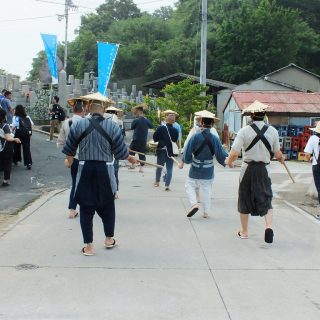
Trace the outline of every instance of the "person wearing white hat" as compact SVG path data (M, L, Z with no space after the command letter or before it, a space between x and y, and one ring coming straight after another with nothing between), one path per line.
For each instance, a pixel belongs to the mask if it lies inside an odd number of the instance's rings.
M238 210L240 214L241 229L238 233L239 238L244 239L248 239L248 225L249 215L265 217L265 228L264 239L266 243L272 243L274 235L272 227L272 196L271 181L268 171L268 166L271 158L275 157L279 162L284 163L282 152L280 151L279 136L277 130L273 127L265 124L264 119L266 115L266 110L270 107L256 101L243 111L243 114L250 114L253 121L251 125L248 125L240 129L232 146L229 156L226 160L226 165L233 168L233 162L236 160L243 149L243 160L240 178L238 206Z
M319 205L320 203L320 122L318 122L315 128L310 128L310 130L314 132L314 136L313 134L309 139L305 148L304 151L307 154L309 161L312 157L312 170L314 181L317 190ZM320 213L316 214L316 216L319 220L320 218Z
M204 210L203 217L208 218L210 213L211 205L212 186L214 177L214 168L213 157L216 157L217 161L223 166L225 166L225 160L228 155L223 148L219 139L215 135L210 132L213 125L215 117L213 113L212 113L205 110L199 113L199 117L201 117L201 124L202 130L192 136L185 148L182 161L179 165L180 170L183 168L184 163L191 164L188 177L185 184L185 187L191 206L186 216L191 217L200 209L199 199L199 190L201 193L201 201Z

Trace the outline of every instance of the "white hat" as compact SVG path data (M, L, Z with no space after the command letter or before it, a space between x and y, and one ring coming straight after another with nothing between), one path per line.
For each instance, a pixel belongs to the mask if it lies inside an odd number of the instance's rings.
M316 127L314 128L309 128L310 130L320 134L320 121L318 121Z
M121 110L115 107L111 106L110 106L105 110L108 111L114 111L118 112L121 111Z
M167 115L171 114L176 116L180 115L176 112L172 110L169 109L162 112L164 113L162 114Z
M195 117L196 116L203 118L207 118L211 119L220 120L219 118L215 117L215 114L210 112L206 110L201 110L203 111L199 111L195 113Z
M247 108L243 109L242 114L247 113L252 113L265 112L271 106L261 103L260 101L256 100L251 104Z

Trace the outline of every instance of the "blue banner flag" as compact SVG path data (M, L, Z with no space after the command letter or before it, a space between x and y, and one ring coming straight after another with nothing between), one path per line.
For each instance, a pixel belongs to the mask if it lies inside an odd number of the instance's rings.
M57 80L58 78L57 63L56 59L57 47L57 36L55 35L45 34L41 34L42 39L44 44L48 62L50 73L50 74L53 78Z
M100 42L97 42L98 48L98 91L104 96L106 96L107 87L109 82L114 63L117 53L119 46L118 44L112 44Z

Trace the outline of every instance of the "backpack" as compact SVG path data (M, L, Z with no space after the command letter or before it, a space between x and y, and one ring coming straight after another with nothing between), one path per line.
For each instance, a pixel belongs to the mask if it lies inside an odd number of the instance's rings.
M25 118L19 117L19 124L18 135L22 137L31 136L32 134L32 125L30 119L27 117L25 117Z
M58 108L58 120L60 121L64 121L66 117L66 115L64 110L60 105Z

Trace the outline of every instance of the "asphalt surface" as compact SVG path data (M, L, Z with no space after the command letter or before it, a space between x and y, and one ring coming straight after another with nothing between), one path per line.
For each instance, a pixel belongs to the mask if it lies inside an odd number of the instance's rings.
M64 157L60 149L56 148L56 143L45 141L49 137L43 134L34 132L31 141L31 149L33 161L33 165L31 170L26 170L22 163L19 163L18 166L13 166L10 187L0 187L0 214L8 213L13 214L44 193L52 190L68 188L71 182L69 171L64 165L63 161ZM4 173L0 171L0 178L2 179Z

